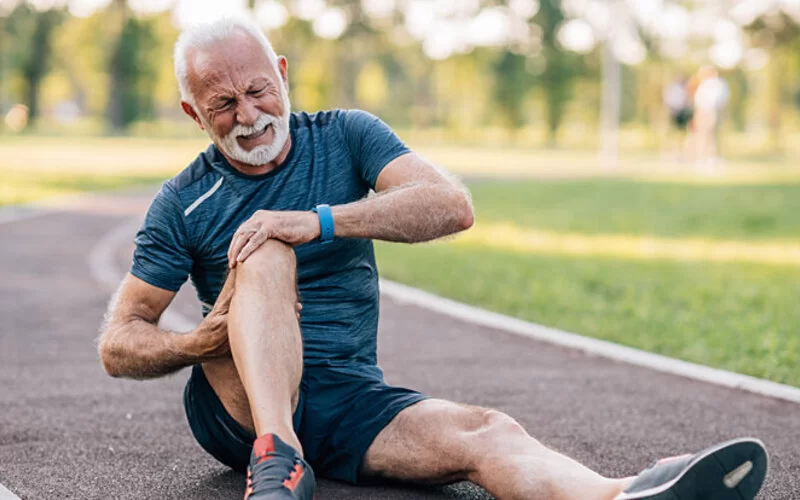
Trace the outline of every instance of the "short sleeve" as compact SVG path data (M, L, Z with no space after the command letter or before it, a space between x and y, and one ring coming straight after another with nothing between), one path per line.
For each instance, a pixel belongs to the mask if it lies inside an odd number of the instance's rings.
M135 276L154 286L171 291L178 291L187 279L192 266L192 258L187 245L182 210L176 193L165 184L155 197L148 210L146 217L135 238L135 247L131 272Z
M408 147L401 141L390 127L379 118L367 112L359 110L349 110L344 112L344 135L350 152L359 170L360 176L373 189L378 177L383 168L394 159L411 151Z

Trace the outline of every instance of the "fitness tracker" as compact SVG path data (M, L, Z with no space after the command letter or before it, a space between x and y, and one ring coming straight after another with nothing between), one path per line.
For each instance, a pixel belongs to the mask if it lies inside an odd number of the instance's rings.
M319 239L322 244L331 243L334 239L334 220L330 206L326 204L319 204L311 210L318 214L320 226L320 235Z

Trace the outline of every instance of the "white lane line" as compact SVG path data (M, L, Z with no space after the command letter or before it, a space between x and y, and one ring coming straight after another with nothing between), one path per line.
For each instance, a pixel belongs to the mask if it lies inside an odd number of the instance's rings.
M661 372L672 374L708 383L742 390L800 404L800 389L790 386L740 374L683 361L600 340L558 330L500 314L480 309L401 284L381 279L381 293L401 304L410 304L465 321L495 329L595 355Z
M87 258L90 273L94 280L109 290L116 290L124 276L125 272L117 267L115 255L123 246L132 242L136 231L141 223L141 219L137 217L126 221L105 234L91 249ZM196 323L178 312L168 308L162 315L160 323L163 328L180 332L186 332L194 329Z
M800 389L786 385L675 359L608 342L547 327L464 304L404 285L381 279L381 293L400 304L411 304L464 321L507 332L618 361L711 384L733 388L800 404ZM115 267L114 251L132 238L135 220L127 222L111 231L96 244L90 255L90 267L96 280L110 288L116 288L124 273ZM168 309L162 317L162 325L172 330L190 331L197 324L181 314Z
M20 500L20 498L1 484L0 485L0 500Z

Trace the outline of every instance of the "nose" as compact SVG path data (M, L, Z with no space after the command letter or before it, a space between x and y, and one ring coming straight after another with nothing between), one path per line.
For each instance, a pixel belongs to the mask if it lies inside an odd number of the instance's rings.
M240 100L237 106L237 122L245 126L253 126L256 122L260 114L254 103L245 98L245 99Z

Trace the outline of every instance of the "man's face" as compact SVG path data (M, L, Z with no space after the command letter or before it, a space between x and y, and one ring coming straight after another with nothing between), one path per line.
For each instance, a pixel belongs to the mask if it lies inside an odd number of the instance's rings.
M240 33L201 51L190 51L187 58L188 83L196 104L197 119L213 141L227 157L248 165L261 166L274 161L284 148L289 135L289 121L290 105L286 83L286 61L281 57L277 73L261 45L248 34Z

